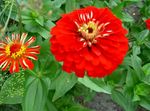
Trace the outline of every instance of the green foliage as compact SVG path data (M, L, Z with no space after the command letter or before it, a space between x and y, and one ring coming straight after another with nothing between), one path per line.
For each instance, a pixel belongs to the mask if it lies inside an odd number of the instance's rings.
M69 75L67 73L63 72L62 72L60 76L56 78L57 79L53 82L52 86L53 85L54 88L55 86L55 93L53 97L52 101L54 101L61 97L74 86L77 81L77 77L73 74Z
M40 79L41 78L32 77L32 76L27 79L25 88L26 90L25 89L25 94L23 104L24 108L23 106L23 111L42 111L44 108L46 103L48 92L48 87L50 86L50 82L49 78L44 78L44 77Z
M97 92L103 92L109 94L110 94L110 91L109 86L107 86L103 80L99 79L98 80L94 79L93 80L88 78L86 75L84 78L79 78L78 81L87 87ZM95 82L96 82L96 83L95 84ZM100 83L100 84L99 85L99 83ZM102 84L101 85L101 83L102 83Z
M131 99L125 96L125 95L120 92L116 90L113 90L112 92L112 96L111 94L113 100L119 104L119 105L123 107L125 111L135 111L136 108L134 102L133 104L132 100L129 100Z
M38 75L44 75L52 79L52 78L56 78L54 77L61 72L60 65L58 62L57 63L53 56L50 52L49 46L50 48L49 40L47 39L48 40L43 41L40 46L41 46L40 53L38 61L33 62L35 63L35 66L34 70L37 74Z
M21 73L15 73L17 74L13 75L6 80L1 89L0 94L0 104L15 104L20 103L22 102L22 98L24 93L24 83L25 81L24 72L19 72Z
M146 75L150 75L150 63L148 63L143 66L143 70L145 74Z
M74 110L74 107L76 110L76 108L80 111L80 110L82 111L83 110L88 111L86 110L90 111L94 111L89 109L88 109L84 107L81 104L87 104L85 103L89 101L90 101L94 95L93 96L93 91L92 91L85 87L81 84L76 84L73 88L60 98L53 102L50 102L52 106L53 109L54 107L54 111L56 110L56 107L58 111L63 111ZM50 92L48 98L49 100L48 101L52 100L53 96L55 92L51 91ZM83 101L80 97L84 98ZM53 111L52 108L50 111L52 110ZM82 103L80 104L78 103ZM92 97L89 97L90 96Z
M88 109L80 106L81 105L75 105L77 106L72 106L72 107L66 110L63 111L92 111Z
M150 103L149 105L150 101L149 97L145 98L144 96L140 101L140 103L139 104L143 107L148 110L150 110Z

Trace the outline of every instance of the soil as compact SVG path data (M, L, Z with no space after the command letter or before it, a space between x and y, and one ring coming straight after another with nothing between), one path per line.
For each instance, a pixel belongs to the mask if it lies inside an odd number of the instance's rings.
M84 106L92 110L97 111L124 111L121 107L114 102L112 100L110 96L111 95L109 95L102 93L97 93L91 101L84 104ZM140 107L135 111L148 111Z
M124 110L112 101L110 96L106 94L102 93L97 93L93 99L91 99L93 100L85 104L86 106L87 107L91 109L94 109L96 111L122 111Z

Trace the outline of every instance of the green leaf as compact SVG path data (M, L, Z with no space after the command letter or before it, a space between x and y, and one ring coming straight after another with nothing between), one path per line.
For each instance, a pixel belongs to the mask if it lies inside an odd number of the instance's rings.
M58 111L52 102L48 99L47 100L44 111Z
M132 66L131 59L131 58L132 57L126 56L123 61L122 65L125 67Z
M25 24L24 29L25 27L25 31L26 30L29 32L35 33L39 31L39 26L41 26L34 21L31 21L31 24L29 21L29 24Z
M150 86L146 84L142 83L139 84L135 86L135 90L134 91L136 95L145 96L146 96L150 95Z
M148 96L148 98L144 98L144 96L140 101L140 103L139 104L143 107L148 110L150 110L150 100Z
M135 2L139 2L139 0L123 0L126 1Z
M133 99L134 102L139 101L140 101L140 97L138 95L134 94Z
M62 4L63 4L67 1L65 0L55 0L52 2L52 6L55 8L60 8Z
M67 74L66 72L62 72L59 77L55 80L53 84L56 84L54 85L56 90L55 89L55 93L53 97L52 101L54 101L61 97L75 85L77 81L77 77L73 74Z
M35 18L35 20L39 25L44 26L44 20L43 16L37 16L39 17Z
M124 83L125 79L125 75L124 72L125 74L124 68L119 67L114 71L113 70L112 74L106 77L105 76L105 81L106 81L113 84L120 84ZM100 78L100 80L101 80L101 79Z
M127 107L127 103L128 104L126 99L122 93L116 90L112 90L112 95L111 95L113 100L125 109Z
M146 84L150 85L150 75L146 75L142 80L142 82L144 82Z
M117 3L113 1L111 1L111 3L109 3L109 5L110 7L114 7L112 10L115 15L120 18L122 18L123 15L122 15L122 10L124 5L123 3L121 3L117 5ZM111 5L110 5L111 4Z
M104 2L103 1L95 0L93 5L97 7L105 7L106 6Z
M112 9L112 7L116 7L118 5L115 1L115 0L111 1L109 1L109 5Z
M50 38L50 34L49 30L48 30L43 27L38 26L38 31L37 31L42 37L46 39Z
M76 0L66 0L66 3L65 7L66 13L70 12L76 9Z
M132 16L127 13L122 13L122 19L121 17L122 21L127 22L134 22L134 20Z
M128 66L128 70L126 80L126 85L129 87L134 87L135 84L138 83L138 79L139 80L136 74L135 75L135 71L129 67Z
M50 85L50 81L49 79L44 77L40 79L41 78L32 77L32 76L27 79L26 88L24 100L24 104L23 105L24 111L43 111L47 98L48 92L48 88Z
M37 33L43 37L43 38L48 39L50 36L49 32L50 34L49 30L48 30L44 27L43 27L34 21L30 22L32 23L26 24L25 23L25 28L28 32Z
M53 22L50 20L49 20L45 22L44 25L46 29L51 31L51 28L55 26L54 22Z
M65 11L59 8L57 9L52 10L52 15L51 13L50 20L53 21L57 21L61 16L64 12Z
M147 64L142 67L144 68L142 68L144 72L146 75L150 75L150 63L147 63Z
M145 42L145 44L150 50L150 41L146 41L148 42Z
M133 48L133 53L134 55L138 55L142 52L140 50L140 46L133 46L132 50Z
M41 45L40 54L38 56L39 60L35 62L35 69L34 67L35 72L40 72L41 74L46 76L52 79L53 78L58 75L56 74L59 73L61 70L61 64L60 66L59 62L56 61L50 51L50 46L49 39L47 39L41 43Z
M40 56L43 56L41 57L48 55L50 55L50 43L48 39L46 39L46 40L42 42L40 46L41 46L40 51Z
M147 38L149 34L149 30L142 30L144 31L140 32L138 36L136 37L139 45L143 44Z
M80 105L75 105L77 106L72 106L72 107L64 111L92 111L89 109L85 108Z
M87 6L92 6L93 4L93 0L76 0L76 3L80 6L78 7L79 9L81 5L82 6L86 7Z
M96 79L95 82L93 78L93 80L89 79L86 75L84 78L79 78L78 81L87 87L97 92L103 92L109 94L111 94L110 88L105 84L103 82L103 80L102 82L100 78L98 81ZM100 84L99 85L99 83L100 83ZM101 83L102 83L102 84L101 85Z
M137 56L133 54L133 56L131 56L131 60L132 66L134 69L139 79L142 80L144 75L144 73L141 66L141 59Z
M134 104L131 102L133 101L128 99L130 98L126 98L125 95L124 95L120 92L116 90L112 90L112 95L111 95L113 100L125 109L125 111L135 111L135 107L136 108Z
M24 84L25 80L24 73L16 73L13 75L11 75L11 77L7 79L2 87L2 88L0 92L0 103L9 104L17 104L22 102L22 98L24 93Z

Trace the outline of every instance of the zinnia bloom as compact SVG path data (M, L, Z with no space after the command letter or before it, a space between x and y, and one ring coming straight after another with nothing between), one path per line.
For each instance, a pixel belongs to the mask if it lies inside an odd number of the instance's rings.
M27 36L26 32L25 34L24 32L21 36L21 38L19 34L12 34L12 38L7 37L6 36L5 41L1 41L0 44L0 66L3 72L4 71L9 67L10 64L9 72L10 70L10 73L19 72L19 67L20 65L23 69L30 68L28 69L33 69L34 65L30 59L37 60L37 58L36 54L40 54L39 53L40 46L33 46L29 48L30 45L35 41L35 37L32 37L25 42L25 40Z
M145 21L146 23L147 29L150 30L150 18Z
M83 77L85 73L85 71L88 76L95 77L103 77L107 75L112 73L117 67L118 65L122 63L124 57L128 49L128 41L125 35L128 32L122 27L122 23L120 19L116 18L108 8L98 8L90 6L85 8L76 10L70 13L66 14L63 15L61 19L57 22L55 27L52 28L51 32L52 36L50 40L51 44L51 48L50 49L54 55L56 59L57 60L63 62L63 70L64 70L69 73L74 72L79 77Z

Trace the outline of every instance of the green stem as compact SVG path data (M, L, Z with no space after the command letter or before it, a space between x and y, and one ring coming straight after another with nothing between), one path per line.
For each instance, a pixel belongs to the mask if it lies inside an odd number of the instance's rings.
M25 70L32 75L37 77L37 74L33 71L29 69Z
M8 5L4 7L4 8L0 13L0 17L1 15L7 8L9 4Z
M14 3L13 5L14 1L15 0L12 0L12 1L9 12L7 20L3 29L4 34L5 32L5 31L7 27L11 14L12 10Z
M16 1L16 4L18 8L18 12L19 22L19 26L20 36L22 33L22 21L21 12L21 8L18 2L17 1L17 0Z

